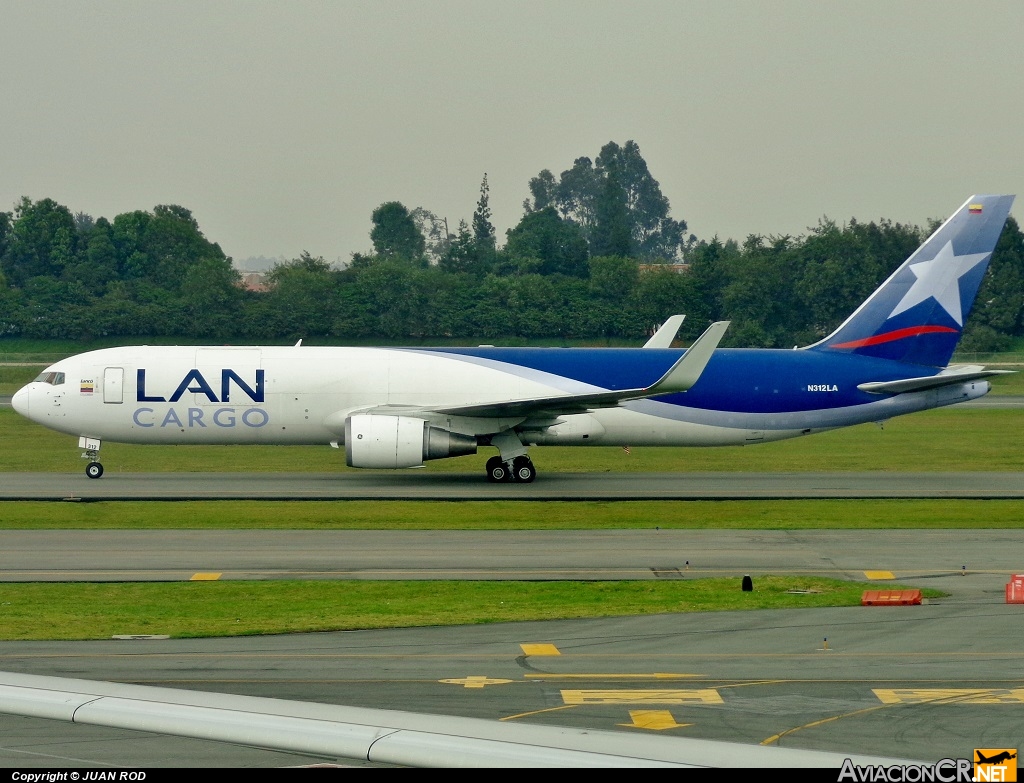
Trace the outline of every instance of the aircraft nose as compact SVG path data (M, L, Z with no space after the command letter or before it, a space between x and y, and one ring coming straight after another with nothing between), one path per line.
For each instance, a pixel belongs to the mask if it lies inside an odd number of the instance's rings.
M24 386L16 392L12 398L12 406L16 412L26 417L29 417L29 386Z

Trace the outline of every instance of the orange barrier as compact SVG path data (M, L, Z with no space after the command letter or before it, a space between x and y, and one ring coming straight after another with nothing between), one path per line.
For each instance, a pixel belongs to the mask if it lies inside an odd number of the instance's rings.
M892 606L919 605L922 601L920 589L912 590L893 590L865 591L862 595L861 606L873 606L888 605Z
M1006 604L1015 603L1024 604L1024 574L1015 574L1011 577L1011 581L1006 586Z

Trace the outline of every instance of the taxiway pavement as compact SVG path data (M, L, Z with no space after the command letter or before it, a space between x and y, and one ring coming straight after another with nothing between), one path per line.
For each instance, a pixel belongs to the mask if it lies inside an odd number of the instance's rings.
M714 530L658 529L625 530L30 530L0 530L0 582L119 581L188 581L198 577L237 580L311 579L326 580L600 580L687 579L767 574L806 574L858 581L880 573L883 580L908 580L926 586L937 579L969 573L974 586L990 578L987 588L998 594L1010 573L1024 573L1024 530Z
M971 574L940 577L930 584L949 591L949 597L916 606L726 612L274 636L253 638L104 640L84 642L0 642L0 669L11 671L541 724L712 739L923 760L972 757L974 747L1024 747L1024 653L1018 632L1024 606L1004 604L994 578ZM0 715L0 766L14 768L86 769L100 767L280 767L351 762L130 731Z

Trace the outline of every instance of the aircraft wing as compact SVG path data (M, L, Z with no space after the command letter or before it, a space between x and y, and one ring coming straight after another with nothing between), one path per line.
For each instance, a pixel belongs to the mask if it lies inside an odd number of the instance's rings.
M594 408L614 407L625 401L640 399L686 391L696 383L731 322L715 322L703 333L661 378L648 387L589 393L563 395L465 405L431 407L430 411L438 414L484 418L518 418L532 416L553 416L586 412Z
M912 762L833 752L813 751L676 737L644 736L629 732L617 732L356 707L36 675L0 672L0 712L90 725L135 730L328 757L423 768L494 768L539 767L556 768L657 767L840 768L849 760L862 766L907 764Z
M882 382L871 382L860 384L856 388L866 392L880 394L887 393L894 394L927 390L1005 374L1011 374L1015 371L1005 370L990 370L978 365L952 366L933 376L921 377Z

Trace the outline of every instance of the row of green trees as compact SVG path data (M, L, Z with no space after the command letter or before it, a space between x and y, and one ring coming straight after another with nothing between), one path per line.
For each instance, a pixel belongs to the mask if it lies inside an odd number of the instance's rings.
M641 341L671 313L687 313L682 339L694 338L712 320L732 320L727 345L786 347L813 342L830 332L922 241L926 229L886 221L838 224L825 219L803 236L750 236L742 242L686 236L686 222L669 217L669 205L634 143L606 145L596 159L580 158L558 177L545 170L531 180L522 218L499 245L491 218L486 174L473 216L450 233L444 221L422 207L410 210L397 201L382 204L371 213L371 252L356 254L342 270L309 253L279 264L268 274L268 292L244 291L230 259L203 235L190 211L171 204L96 220L49 200L21 200L10 213L0 212L0 337L83 339L102 337L175 337L214 342L277 342L294 339L424 341L442 338L495 341L504 338L586 340L620 339ZM1024 235L1011 217L1000 240L962 344L968 350L999 350L1024 333Z

